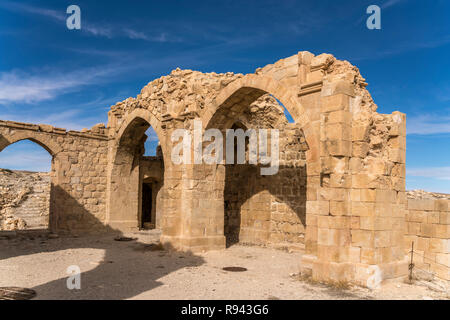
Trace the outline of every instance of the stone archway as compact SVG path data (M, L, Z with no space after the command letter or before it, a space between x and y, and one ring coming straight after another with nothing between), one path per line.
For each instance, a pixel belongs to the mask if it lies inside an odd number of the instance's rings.
M10 135L2 134L0 136L0 152L5 148L10 145L22 140L29 140L39 145L49 152L53 157L62 151L61 146L56 143L56 141L50 137L44 134L37 132L24 131L20 131Z
M51 165L49 173L49 184L48 191L49 189L48 200L48 223L46 229L52 232L56 232L58 228L58 218L59 220L56 200L56 194L57 192L56 187L58 184L58 177L60 173L59 157L58 156L63 149L49 137L38 132L20 131L10 135L2 134L0 136L0 152L2 151L7 147L21 141L28 140L38 145L48 152L51 157Z
M298 98L297 86L289 87L268 76L261 75L249 74L232 82L221 91L217 96L211 108L208 108L202 116L202 122L205 129L215 126L226 126L233 122L233 117L262 95L266 94L270 94L280 101L291 115L296 124L301 128L304 133L308 147L307 156L308 163L312 164L310 170L309 175L318 175L319 158L320 146L320 128L319 123L311 121L309 115L309 110L305 108L300 102Z
M294 183L290 182L290 185L298 188L297 196L301 204L293 201L287 205L296 208L303 207L303 238L305 230L307 209L307 199L306 180L317 175L316 168L318 160L318 143L319 132L315 131L304 109L296 97L295 88L290 89L272 78L261 75L248 75L229 84L216 96L215 101L211 107L207 108L201 118L204 129L215 128L221 130L229 129L239 117L240 113L247 108L256 100L264 94L270 94L279 100L292 115L296 123L286 127L286 130L298 130L307 138L304 142L306 154L304 161L307 165L300 168L294 168L303 172L287 174L297 176L304 175L304 188L300 188L301 182ZM226 168L222 165L196 165L190 168L191 173L187 175L192 182L186 182L187 185L196 185L195 189L189 190L189 197L185 207L190 209L188 216L182 219L190 222L183 230L182 247L188 247L195 250L225 248L224 225L224 190L226 182ZM284 201L283 191L273 191L266 194L269 202L276 199ZM262 209L261 214L270 223L272 211ZM270 236L263 229L262 233L267 241ZM294 169L283 167L283 171ZM265 200L256 205L263 206ZM255 195L265 190L260 189ZM309 170L310 163L313 170ZM296 219L300 220L299 214ZM295 192L290 190L285 192Z
M110 162L108 173L107 202L107 208L106 223L113 228L123 231L135 230L141 227L140 221L142 194L142 177L140 173L140 165L144 152L143 145L146 139L145 132L150 126L154 129L161 143L162 153L162 159L164 159L165 151L164 135L162 131L160 123L149 110L142 109L136 109L125 117L118 130L115 139L110 142L109 154Z
M377 107L366 87L367 83L357 68L346 61L341 61L328 54L316 55L304 51L257 69L254 74L246 75L230 73L220 74L178 69L148 84L136 98L130 98L111 107L107 126L99 124L80 133L46 125L27 124L0 120L0 150L14 141L30 139L46 147L53 156L55 163L55 184L59 189L55 197L55 209L64 213L58 223L65 230L83 230L103 227L105 222L122 230L136 229L138 225L139 205L139 157L143 134L148 126L153 127L159 138L165 160L163 197L162 242L181 249L194 251L224 248L224 193L226 172L223 165L188 164L176 165L171 163L171 133L177 129L186 129L192 133L196 120L202 120L203 128L230 128L250 103L266 93L273 95L285 106L295 121L291 129L302 133L307 148L296 152L295 156L305 156L306 168L306 240L306 254L301 259L316 280L350 281L365 284L374 279L391 278L401 275L407 270L407 264L402 261L405 211L405 116L397 112L382 115L376 112Z

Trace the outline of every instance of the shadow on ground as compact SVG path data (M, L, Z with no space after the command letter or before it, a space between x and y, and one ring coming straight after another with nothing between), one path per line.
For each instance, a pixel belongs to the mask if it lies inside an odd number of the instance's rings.
M48 273L47 279L55 279L32 288L38 293L36 299L125 299L130 298L163 285L159 279L182 268L201 266L204 262L203 258L189 253L176 252L172 247L161 247L158 234L148 241L142 233L124 234L108 227L102 226L101 235L92 236L85 234L78 236L64 235L56 239L49 238L47 234L32 232L22 232L14 236L7 232L1 232L0 237L11 238L0 241L0 261L17 257L43 253L36 261L35 272ZM67 285L68 273L66 264L81 266L81 290L68 290ZM104 251L102 262L97 258L87 261L76 256L76 252L69 249L100 249ZM72 205L76 204L75 211L80 213L84 220L98 225L101 223L72 198ZM62 250L67 250L68 259L54 263L55 271L50 260L55 258L50 254ZM139 236L131 241L115 241L114 238L128 236ZM7 278L14 279L14 272L21 272L16 270ZM58 220L65 217L59 215ZM65 193L61 196L69 197ZM22 280L24 275L20 275Z
M109 233L100 237L84 236L75 238L71 237L63 237L56 239L47 239L43 237L36 237L32 240L24 238L20 240L16 240L14 254L9 250L0 250L0 260L35 254L44 254L40 259L36 259L35 272L47 273L43 279L56 279L31 288L37 292L37 299L124 299L131 298L162 285L161 278L180 269L201 266L204 262L203 258L187 253L176 252L170 248L161 248L156 239L152 242L135 240L127 242L115 241L116 233ZM68 290L67 285L68 276L67 269L70 265L75 265L81 267L81 290ZM62 251L67 250L63 256L64 261L55 262L51 267L52 252ZM77 254L77 249L101 249L103 254L90 250L89 253ZM11 280L15 277L20 270L11 271ZM5 245L5 241L0 241L0 245ZM43 265L42 259L47 259ZM20 275L21 279L27 275Z

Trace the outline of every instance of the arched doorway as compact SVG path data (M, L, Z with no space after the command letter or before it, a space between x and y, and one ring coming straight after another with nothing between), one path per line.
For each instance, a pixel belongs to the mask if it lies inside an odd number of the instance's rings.
M123 123L119 131L117 140L113 141L112 152L112 167L109 175L108 196L107 223L112 227L123 231L127 231L159 227L159 219L162 210L161 199L161 192L164 180L164 165L163 154L158 133L159 125L149 111L139 109L135 114L131 114Z
M162 150L159 139L154 129L150 125L145 134L147 138L144 144L145 150L140 162L141 200L140 229L152 229L160 227L160 218L162 211L161 199L164 180L164 164L162 154Z
M275 175L260 175L262 165L238 164L226 164L224 169L210 166L210 175L216 177L215 186L220 185L223 180L223 206L224 210L223 229L227 245L242 243L282 247L303 250L305 241L306 223L307 182L308 178L307 161L317 160L309 153L310 147L306 140L305 130L311 133L308 117L294 95L286 91L280 96L276 95L277 90L270 91L263 88L282 88L266 80L258 84L256 80L246 84L245 79L236 84L230 84L230 88L226 87L216 100L217 104L207 119L205 129L216 128L222 131L233 128L240 123L247 129L277 129L279 133L279 169ZM260 110L252 110L262 100L271 100L272 109L277 110L277 116L267 112L267 105ZM317 147L316 141L310 138L313 149ZM274 97L284 102L280 105ZM252 118L243 121L246 116Z
M15 139L9 139L13 142L1 150L0 157L0 230L6 231L17 230L49 230L51 225L50 220L54 218L51 203L51 199L54 176L53 157L49 148L43 146L39 143L28 139L21 139L14 142Z
M304 243L306 207L306 174L305 147L302 143L303 135L300 129L296 131L296 125L288 122L289 112L271 95L264 95L255 101L237 117L237 121L230 128L234 130L241 129L245 131L252 129L257 131L261 129L268 130L270 139L270 130L276 129L279 133L279 171L273 175L265 175L261 173L262 164L249 164L249 138L245 140L246 163L240 165L236 162L225 164L224 211L224 232L227 246L239 243L258 245L293 246L301 247ZM235 160L237 147L235 138Z

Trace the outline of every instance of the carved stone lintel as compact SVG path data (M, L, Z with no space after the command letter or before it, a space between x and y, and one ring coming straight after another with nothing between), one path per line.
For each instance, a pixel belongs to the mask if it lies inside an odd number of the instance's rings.
M312 82L301 85L300 90L300 91L298 94L299 97L313 93L322 91L321 90L323 85L323 81L315 81L317 82Z

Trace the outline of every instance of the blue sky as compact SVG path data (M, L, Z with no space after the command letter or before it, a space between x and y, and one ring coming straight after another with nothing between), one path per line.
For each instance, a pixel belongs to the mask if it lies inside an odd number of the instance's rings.
M387 113L397 110L407 113L408 132L407 143L407 188L450 193L450 115L450 1L444 0L329 1L325 0L305 1L252 1L76 1L0 1L0 119L37 123L47 123L66 128L78 130L107 120L107 111L111 105L130 96L136 96L144 85L178 67L210 72L234 72L249 73L260 67L303 50L318 54L326 52L355 64L369 83L369 89L379 107L378 112ZM51 159L45 150L29 142L20 142L5 149L0 155L0 166L14 169L47 170ZM81 7L82 30L67 30L66 25L66 9L71 3ZM381 30L368 30L365 25L367 17L366 9L371 3L381 6ZM153 150L155 141L147 146Z

